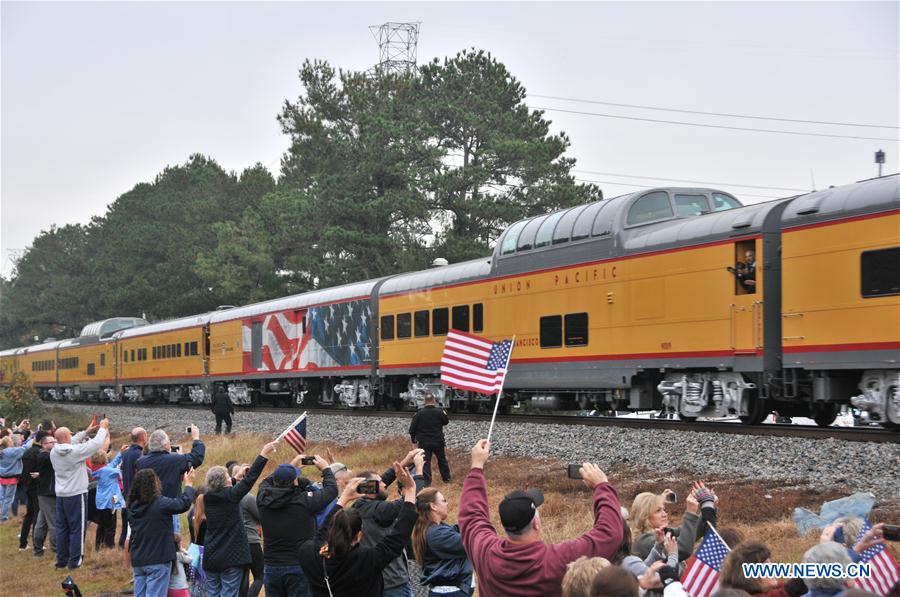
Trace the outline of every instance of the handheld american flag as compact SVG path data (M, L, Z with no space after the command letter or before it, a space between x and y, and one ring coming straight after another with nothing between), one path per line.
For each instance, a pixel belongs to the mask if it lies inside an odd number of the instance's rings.
M488 339L451 329L447 337L441 361L441 383L461 389L489 395L496 394L502 390L512 346L511 339L493 343Z
M690 560L682 580L682 584L686 592L693 597L707 597L717 590L719 574L724 560L730 550L715 530L711 526L704 536L695 556Z
M878 544L867 549L860 554L860 561L870 564L870 578L860 578L855 581L858 586L865 590L880 595L888 595L893 587L900 579L900 570L897 563L886 549L884 544ZM866 532L873 527L866 519L855 540L857 544Z
M304 453L306 448L307 426L307 413L303 412L279 437L278 440L283 439L300 454Z

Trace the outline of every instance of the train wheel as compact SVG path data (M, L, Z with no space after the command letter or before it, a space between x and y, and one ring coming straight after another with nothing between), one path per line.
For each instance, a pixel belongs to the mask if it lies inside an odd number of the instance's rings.
M767 401L753 394L752 393L748 399L749 402L748 415L738 416L742 423L750 425L756 425L762 423L770 411Z
M900 430L900 388L893 386L888 389L888 396L886 401L885 410L886 415L884 425L887 429Z
M835 403L821 403L816 406L814 406L811 412L813 419L819 427L829 427L835 420L839 411L839 405Z

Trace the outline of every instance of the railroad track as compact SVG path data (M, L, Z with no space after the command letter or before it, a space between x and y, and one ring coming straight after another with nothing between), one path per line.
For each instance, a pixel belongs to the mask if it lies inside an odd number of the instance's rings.
M578 425L586 427L616 427L625 429L672 430L746 435L790 437L885 443L900 443L900 433L886 429L874 428L823 427L802 425L774 424L748 425L733 422L711 421L684 422L680 420L593 416L559 415L498 414L497 420L501 422L568 425ZM413 411L393 411L359 410L307 407L307 411L312 414L361 417L374 416L386 418L410 418ZM69 404L91 404L99 411L106 411L120 407L159 408L167 405L139 403L86 403L70 402ZM294 408L255 407L242 409L243 412L275 413L288 415L298 411ZM491 416L487 414L453 413L452 418L456 421L487 421ZM182 404L178 408L209 411L209 407L204 405ZM68 403L53 403L63 407Z

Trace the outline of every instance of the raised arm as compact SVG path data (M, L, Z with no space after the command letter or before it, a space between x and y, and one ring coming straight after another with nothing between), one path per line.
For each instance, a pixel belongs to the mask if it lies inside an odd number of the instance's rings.
M488 458L490 443L486 438L478 441L472 450L471 468L465 479L460 499L459 522L462 540L467 552L472 554L477 552L473 549L480 542L498 539L496 531L491 523L488 505L486 483L483 468Z
M238 484L231 488L226 494L231 502L238 502L248 493L255 483L268 462L268 457L275 449L278 441L274 441L264 445L259 454L254 461L249 470Z
M321 511L337 497L338 493L338 487L333 473L329 468L326 460L317 455L315 457L316 461L315 466L322 472L323 486L322 490L315 492L307 503L308 509L314 514Z

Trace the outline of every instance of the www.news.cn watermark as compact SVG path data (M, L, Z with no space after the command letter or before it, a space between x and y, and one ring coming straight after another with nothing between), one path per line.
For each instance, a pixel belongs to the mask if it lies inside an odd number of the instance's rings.
M807 579L820 578L857 579L870 578L871 574L870 563L850 563L845 566L838 563L743 563L742 568L745 577L749 579L774 578L796 578Z

